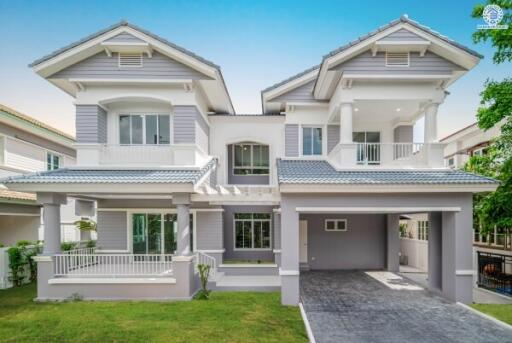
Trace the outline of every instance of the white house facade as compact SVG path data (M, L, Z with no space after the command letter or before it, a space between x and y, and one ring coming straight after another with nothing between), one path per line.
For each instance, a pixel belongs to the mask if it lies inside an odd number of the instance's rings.
M482 56L404 16L324 56L320 64L261 91L262 115L236 115L219 66L130 23L122 22L54 52L31 65L35 72L76 99L77 164L73 167L4 180L10 190L35 192L46 211L44 254L39 257L38 292L39 299L62 299L77 293L89 299L189 299L198 288L195 263L208 263L213 271L211 286L218 289L230 289L223 281L231 275L247 276L253 283L232 285L232 289L281 289L283 304L295 305L299 303L301 271L311 269L354 269L399 271L399 215L411 213L428 213L430 223L429 285L452 301L471 302L472 276L472 193L495 190L496 181L444 167L443 145L437 138L437 113L447 94L446 89L477 64ZM59 231L55 229L61 206L69 196L96 201L98 224L97 250L90 254L60 254ZM419 118L425 118L425 141L415 142L412 127Z

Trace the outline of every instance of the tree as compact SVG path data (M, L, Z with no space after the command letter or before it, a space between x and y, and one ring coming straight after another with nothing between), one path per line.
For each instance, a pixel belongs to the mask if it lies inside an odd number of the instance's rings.
M478 124L481 129L487 130L502 122L501 135L491 143L486 156L473 156L465 166L466 170L498 179L501 183L495 192L484 194L476 194L474 198L474 207L475 217L483 233L488 233L496 227L507 230L512 227L512 78L508 77L501 81L487 80L481 93L481 99L477 114ZM500 24L509 26L508 29L500 29L478 30L472 34L475 43L491 41L492 46L496 48L493 58L495 64L512 62L512 0L490 0L485 4L479 4L474 7L472 14L472 18L481 18L485 5L492 4L499 5L504 12L503 18Z

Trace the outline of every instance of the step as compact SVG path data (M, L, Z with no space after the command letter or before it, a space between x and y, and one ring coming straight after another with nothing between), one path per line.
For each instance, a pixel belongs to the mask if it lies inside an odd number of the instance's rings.
M218 267L218 271L224 273L229 276L244 276L264 275L275 276L279 275L279 270L277 264L220 264Z
M264 292L279 291L281 287L280 277L275 275L247 276L248 275L236 276L231 276L223 275L215 282L215 286L211 288L217 291L259 291Z

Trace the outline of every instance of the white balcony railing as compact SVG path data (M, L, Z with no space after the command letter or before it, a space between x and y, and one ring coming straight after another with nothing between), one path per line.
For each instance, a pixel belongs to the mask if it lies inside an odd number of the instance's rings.
M109 166L146 167L158 166L160 167L171 166L197 166L202 165L206 161L208 157L199 147L194 144L148 145L95 144L76 144L77 152L77 165L82 166L98 166L96 165Z
M328 158L333 164L342 168L347 168L361 166L405 167L431 167L436 168L443 167L443 144L435 143L430 144L420 143L344 143L338 145L329 153Z
M172 274L172 255L168 254L91 254L83 253L71 254L68 253L55 255L55 276L80 277L115 277L138 276L163 276Z

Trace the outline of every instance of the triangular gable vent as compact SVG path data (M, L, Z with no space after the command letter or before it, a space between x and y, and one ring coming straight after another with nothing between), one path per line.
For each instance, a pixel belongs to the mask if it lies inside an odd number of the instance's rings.
M409 66L409 53L407 52L387 52L386 55L386 66Z
M142 53L119 53L119 67L142 67L143 60L143 56Z

